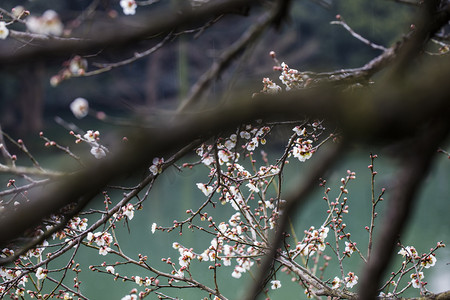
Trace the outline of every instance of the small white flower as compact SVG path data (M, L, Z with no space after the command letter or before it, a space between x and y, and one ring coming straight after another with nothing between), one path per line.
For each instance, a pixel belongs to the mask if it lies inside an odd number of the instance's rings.
M127 216L129 220L133 219L134 215L134 206L132 204L128 203L127 206L126 206L122 208L123 212L123 214Z
M219 224L218 228L221 233L225 233L227 231L228 227L226 223L223 222Z
M341 281L338 277L335 277L331 283L332 287L332 289L336 289L340 287Z
M134 15L136 12L137 5L135 1L133 0L121 0L120 3L121 6L125 15Z
M422 266L426 268L430 268L430 267L434 266L437 260L434 254L432 254L424 258L422 258L421 263Z
M282 287L280 286L282 286L280 281L278 280L272 280L271 283L271 289L278 289Z
M99 147L96 146L91 148L90 153L97 159L101 159L105 157L106 156L106 152L100 147Z
M242 275L241 272L240 272L235 269L232 273L232 277L237 278L235 279L239 279Z
M306 132L306 128L302 128L301 126L297 126L292 129L298 136L304 136Z
M6 28L6 23L4 21L0 21L0 39L6 39L9 34L9 31L7 27Z
M255 137L253 138L252 139L252 140L248 142L247 147L246 147L248 151L252 151L255 150L256 147L258 147L259 143L257 138Z
M352 251L356 251L356 247L355 247L354 243L352 243L345 241L345 246L346 244L345 251L349 257L352 253L354 252Z
M205 196L209 196L213 191L215 189L211 186L208 186L202 183L198 183L196 184L199 189L203 192Z
M406 247L401 249L398 253L399 254L403 256L411 257L416 256L417 256L417 252L415 248L412 246L406 246Z
M420 288L422 284L421 280L424 278L423 272L418 272L418 275L417 273L413 273L410 275L411 281L412 286L415 288Z
M107 272L113 274L115 273L115 270L113 266L107 266L106 269Z
M279 86L268 78L263 78L263 81L264 87L262 91L263 92L271 94L276 94L280 92L282 90L280 86Z
M257 188L254 184L250 183L246 184L246 185L249 189L252 193L253 192L258 193L260 191L259 188Z
M106 246L101 246L99 250L99 254L105 256L109 253L112 249Z
M154 234L156 230L157 226L156 222L155 224L154 222L151 227L151 231L153 235Z
M358 280L358 276L356 276L353 272L349 272L347 277L344 278L346 283L346 287L349 288L351 288L356 285Z
M95 142L99 136L100 135L99 131L88 130L86 134L83 135L84 139L85 139L89 142Z
M44 269L41 267L39 267L36 271L36 273L35 274L38 280L44 279L47 275L48 270Z

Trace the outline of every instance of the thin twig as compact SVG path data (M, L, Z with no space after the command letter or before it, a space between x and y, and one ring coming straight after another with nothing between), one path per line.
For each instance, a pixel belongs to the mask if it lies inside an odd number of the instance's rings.
M386 51L387 49L386 47L379 45L376 44L363 37L359 34L354 31L345 21L341 20L339 21L333 21L329 23L335 25L340 25L342 26L354 37L365 44L375 49L383 51Z

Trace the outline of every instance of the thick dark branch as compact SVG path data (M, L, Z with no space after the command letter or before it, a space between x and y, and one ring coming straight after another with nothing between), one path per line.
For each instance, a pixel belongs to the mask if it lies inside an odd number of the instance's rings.
M11 65L31 61L35 61L39 58L51 58L57 56L69 56L75 52L80 53L94 53L106 48L111 49L116 49L122 47L128 47L138 42L163 33L168 33L177 28L183 28L195 24L203 24L215 16L225 13L231 10L254 5L260 1L254 0L220 0L193 10L186 10L181 12L177 10L167 11L157 11L134 18L140 26L128 26L124 21L120 22L116 20L107 24L107 26L93 27L92 34L81 37L84 40L79 40L75 37L70 39L60 38L48 38L38 35L30 37L27 33L13 32L14 36L19 37L26 38L31 44L18 50L16 45L11 45L0 52L0 65Z
M419 189L430 168L432 160L435 156L436 150L448 134L450 125L444 119L437 122L431 122L427 127L423 129L419 136L411 141L404 143L399 152L405 154L402 170L398 176L397 188L390 202L390 207L386 219L381 223L384 224L375 249L368 264L361 274L364 274L359 289L359 295L360 299L376 299L378 294L378 287L383 275L384 271L391 259L398 241L398 237L401 233L413 209ZM411 147L414 147L414 151L410 151Z

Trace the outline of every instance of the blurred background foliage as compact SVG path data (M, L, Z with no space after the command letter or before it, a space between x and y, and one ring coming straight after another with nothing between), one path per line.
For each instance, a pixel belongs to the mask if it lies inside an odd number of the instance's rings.
M157 108L173 108L185 94L187 85L192 85L230 44L253 22L256 15L255 11L250 11L250 16L228 15L197 38L192 35L187 35L173 41L155 53L134 63L93 77L75 78L64 81L55 88L50 86L49 79L61 69L65 61L69 61L72 57L60 58L11 67L0 74L1 89L0 94L1 124L9 132L24 135L54 126L52 118L55 114L68 113L68 104L76 97L86 97L97 110L120 115L132 115L146 107L146 111ZM339 13L354 30L370 40L388 47L408 31L414 10L410 7L392 1L336 0L332 2L294 1L285 25L279 30L272 30L250 49L215 84L212 91L213 97L226 89L252 85L257 92L261 87L262 76L279 77L271 70L273 63L268 54L270 50L276 51L280 60L299 70L322 71L361 66L380 53L356 40L340 26L330 24ZM87 0L67 1L1 1L2 8L9 10L20 4L37 16L47 9L53 9L59 13L66 26L71 26L71 22L92 2ZM132 26L139 26L133 17L123 16L117 1L100 1L99 9L94 18L73 32L82 36L84 30L90 30L92 23L125 21ZM109 51L105 49L99 53L84 53L89 63L89 70L95 70L93 63L112 63L128 58L136 52L150 48L157 42L158 38L140 42L133 47L119 51ZM157 7L174 6L173 1L161 1L153 5L138 8L137 16ZM15 25L16 30L24 30L24 25ZM0 42L0 52L3 45L8 40Z

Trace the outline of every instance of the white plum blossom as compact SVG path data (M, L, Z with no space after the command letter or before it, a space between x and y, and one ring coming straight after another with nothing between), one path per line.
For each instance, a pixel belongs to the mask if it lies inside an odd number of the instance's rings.
M293 156L299 159L299 161L303 162L310 158L312 156L313 152L312 141L310 140L303 140L300 138L296 140L296 141L293 148L292 147L292 152Z
M99 254L105 256L112 250L110 247L106 246L101 246L99 250Z
M422 284L421 280L425 277L424 276L423 272L419 272L417 273L413 273L410 275L411 281L412 286L415 288L420 288Z
M302 128L301 126L297 126L292 129L298 136L304 136L306 133L306 128Z
M341 280L337 277L335 277L331 283L332 287L330 288L334 289L338 289L339 288L341 284Z
M235 268L231 275L233 277L237 279L238 279L242 276L241 272L240 272Z
M406 246L406 247L401 249L398 253L399 254L407 257L412 258L418 255L416 249L412 246Z
M89 243L91 243L95 242L99 248L99 254L102 255L107 255L112 249L108 247L110 246L113 240L112 236L110 233L106 232L97 232L95 233L89 232L87 236L87 239Z
M190 250L185 248L181 248L181 247L178 249L180 253L179 261L179 265L182 267L188 267L192 259L193 259L197 256Z
M138 299L137 295L133 294L129 294L131 295L127 295L121 298L121 300L136 300Z
M143 284L143 278L142 278L139 276L135 276L135 283L139 285L140 286L144 285Z
M38 280L42 280L43 279L47 276L48 270L44 269L41 267L39 267L36 271L36 273L35 274Z
M431 254L421 259L421 265L425 268L429 268L435 265L435 264L437 260L434 254Z
M280 281L278 280L272 280L271 283L271 289L278 289L282 287L280 286L282 286Z
M255 138L251 138L253 139L247 143L247 147L246 147L248 151L252 151L256 149L255 148L259 146L258 138L254 137Z
M91 148L90 153L97 159L101 159L105 157L106 157L106 152L102 149L104 148L97 146L95 146Z
M351 288L356 285L358 280L358 276L356 276L353 272L349 272L347 277L344 278L346 285L347 288Z
M288 91L292 89L298 89L302 87L303 85L303 78L299 71L298 70L289 68L289 66L283 62L281 65L282 73L279 77L279 78L286 87L286 91Z
M225 142L225 146L228 150L232 150L236 145L237 140L237 136L236 134L232 134L231 136L230 134L229 140L228 138Z
M355 243L353 243L345 241L345 246L346 244L345 250L345 254L349 256L355 251L356 251L356 248Z
M122 207L122 211L124 215L126 215L129 220L133 219L134 215L134 206L130 203L129 202L126 206Z
M6 23L4 21L0 21L0 39L6 39L8 37L9 33L9 31L7 27L6 28Z
M225 162L228 162L230 160L229 153L227 153L228 151L223 150L219 150L218 152L219 162L221 165Z
M83 136L86 141L91 142L96 142L100 135L99 131L88 130L84 136Z
M33 249L31 249L27 252L27 256L29 257L33 257L40 258L41 260L42 254L45 249L49 244L45 239L41 246L39 246Z
M229 220L229 224L232 226L237 226L239 223L241 219L240 216L241 215L240 212L237 212L231 216Z
M221 233L225 233L228 229L228 227L226 223L223 222L219 224L218 228Z
M69 219L68 225L71 229L75 230L79 230L83 231L86 230L87 226L87 223L88 219L86 218L75 217L70 220Z
M153 235L154 234L156 230L157 226L156 222L155 224L154 222L151 227L151 231Z
M268 78L263 78L263 81L262 81L264 85L262 92L265 93L272 94L276 94L280 92L282 90L280 86L279 86Z
M109 273L114 274L115 272L115 268L112 266L108 266L104 269Z
M162 167L164 163L164 158L162 158L155 157L152 162L153 164L151 165L149 169L151 173L155 176L161 173L162 171Z
M259 188L254 185L253 183L249 182L249 183L245 185L249 188L250 192L254 192L256 193L260 192Z
M247 140L251 138L251 134L249 132L245 131L241 131L240 133L240 137L243 138L247 139Z
M72 75L79 76L84 75L88 66L88 63L86 59L78 55L76 55L70 60L69 64L68 69Z
M211 186L207 186L206 184L200 183L198 183L196 184L198 188L202 191L205 196L209 196L214 190L215 189Z
M120 6L121 6L125 15L134 15L136 12L137 5L135 0L121 0L120 2Z

